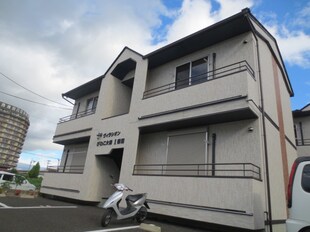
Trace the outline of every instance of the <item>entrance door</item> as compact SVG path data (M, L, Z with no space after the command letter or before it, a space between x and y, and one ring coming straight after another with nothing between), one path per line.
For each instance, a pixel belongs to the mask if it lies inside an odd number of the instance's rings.
M100 198L108 198L114 191L114 190L111 186L111 184L118 183L120 175L122 160L123 153L123 149L114 149L111 153L106 155L104 154L100 155L96 155L96 167L98 171L96 175L96 179L98 184L98 196L100 196Z
M117 168L117 174L119 175L113 176L110 177L115 181L113 182L117 183L119 182L119 178L121 170L122 161L123 153L123 148L119 149L113 149L110 155L107 155L108 158L113 160L113 161L115 164Z

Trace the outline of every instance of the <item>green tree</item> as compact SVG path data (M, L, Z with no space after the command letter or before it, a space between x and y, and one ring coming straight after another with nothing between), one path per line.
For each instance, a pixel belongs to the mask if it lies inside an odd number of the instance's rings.
M40 165L38 161L36 164L36 166L35 164L29 172L28 171L28 176L31 178L37 178L39 174L40 170Z

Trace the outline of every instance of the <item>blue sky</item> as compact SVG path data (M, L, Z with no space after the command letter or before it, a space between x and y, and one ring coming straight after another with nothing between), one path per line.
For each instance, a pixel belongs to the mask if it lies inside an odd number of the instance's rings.
M0 100L23 109L30 115L30 126L20 161L29 164L32 160L39 161L43 167L48 163L56 166L61 155L63 146L51 143L57 123L60 118L71 114L71 106L61 98L61 94L103 74L124 47L127 46L142 54L146 54L156 49L210 25L239 12L245 7L249 7L254 15L273 35L277 39L295 94L291 100L293 109L299 109L310 102L310 1L302 0L170 0L163 1L157 0L148 1L144 0L57 0L53 1L43 0L1 0L0 5L0 72L6 75L21 85L53 101L49 101L27 91L6 78L0 75ZM13 95L37 102L33 103L9 95Z

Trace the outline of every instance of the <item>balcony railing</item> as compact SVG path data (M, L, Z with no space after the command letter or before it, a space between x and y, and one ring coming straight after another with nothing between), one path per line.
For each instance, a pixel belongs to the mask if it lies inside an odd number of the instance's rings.
M152 97L173 91L191 86L208 81L214 80L220 78L231 75L232 75L236 73L247 71L255 80L255 75L253 70L249 64L245 60L236 63L221 67L217 69L195 76L193 76L187 79L175 82L170 83L165 85L148 90L144 92L143 99Z
M215 164L152 164L134 165L133 175L156 176L169 176L192 177L210 177L233 178L250 178L258 180L261 180L261 171L259 167L251 163L217 163Z
M74 165L68 166L68 165L66 166L47 166L47 171L50 173L66 173L79 174L83 173L84 169L84 165Z
M296 139L296 145L299 146L310 146L310 139Z
M96 112L96 108L92 109L80 112L67 116L63 117L59 119L59 123L61 123L69 121L83 117L91 115L95 113Z

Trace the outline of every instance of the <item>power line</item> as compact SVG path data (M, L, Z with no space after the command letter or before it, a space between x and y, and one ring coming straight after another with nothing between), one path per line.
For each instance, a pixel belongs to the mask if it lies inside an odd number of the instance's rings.
M62 103L59 103L50 99L47 98L39 94L38 94L31 90L23 86L12 79L6 75L1 72L0 73L0 74L15 84L28 91L35 95L40 97L51 102L61 105L66 106L68 106Z
M67 108L55 106L42 103L33 101L28 99L23 98L10 94L6 93L2 91L0 91L0 93L16 98L21 100L26 101L37 104L42 105L48 107L56 108L61 109L68 110L72 110L71 108Z
M46 158L50 158L60 160L60 159L55 157L43 155L41 154L37 154L29 152L24 152L24 151L21 153L28 154L32 155Z

